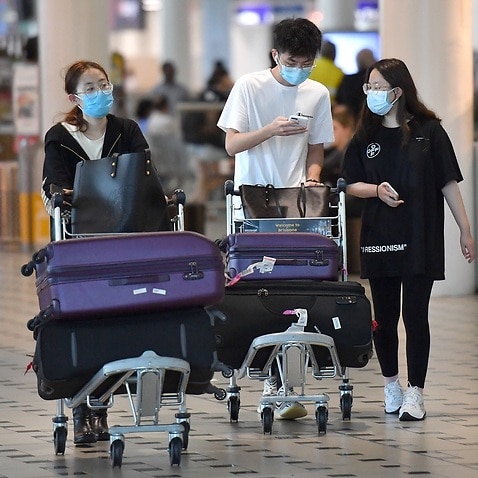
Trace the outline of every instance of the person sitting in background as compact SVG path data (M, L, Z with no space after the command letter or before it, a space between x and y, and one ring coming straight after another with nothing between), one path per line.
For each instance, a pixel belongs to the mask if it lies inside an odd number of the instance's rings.
M340 105L335 105L332 110L334 134L335 140L324 150L324 163L320 178L321 182L332 187L337 187L337 181L341 176L344 155L348 145L354 134L356 126L354 115L347 107ZM360 217L364 202L362 198L346 194L346 213L348 218Z
M201 101L214 102L225 102L227 99L234 83L227 70L223 65L221 61L218 61L210 77L207 82L206 89L201 93L200 98Z
M188 89L176 80L176 68L174 63L167 61L162 66L163 79L158 85L153 88L150 95L154 101L161 97L166 97L169 109L169 113L173 116L177 116L177 104L189 100L190 96Z
M362 87L367 69L376 62L373 51L366 48L359 51L356 56L356 61L358 70L356 73L344 76L337 92L336 99L336 103L347 106L353 113L357 120L365 99L362 91Z
M144 98L139 101L136 110L136 119L141 131L145 134L147 130L150 115L154 109L154 103L152 99L148 98Z
M336 187L342 168L343 157L346 149L355 131L355 120L353 114L348 108L340 106L334 106L332 110L333 129L335 138L333 142L324 149L324 163L320 177L321 182L332 187Z
M337 91L342 81L344 74L342 70L335 64L336 50L336 45L329 41L324 41L320 52L320 56L316 61L315 67L312 71L309 77L311 79L322 83L329 91L332 105L335 103Z
M170 193L175 189L182 186L183 181L190 176L188 169L188 155L181 134L181 130L179 120L171 115L167 98L160 95L152 104L152 108L147 118L143 125L144 129L144 133L150 146L152 160L157 170L166 191Z

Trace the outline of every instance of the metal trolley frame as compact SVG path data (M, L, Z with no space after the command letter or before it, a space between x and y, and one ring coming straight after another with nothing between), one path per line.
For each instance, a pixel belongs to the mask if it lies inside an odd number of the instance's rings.
M276 403L291 402L313 402L315 406L315 416L319 434L325 434L327 429L329 395L323 393L314 395L306 393L306 382L309 372L315 380L340 376L343 382L339 385L341 413L344 420L350 419L353 399L353 387L350 383L348 369L341 365L333 338L325 334L304 331L306 323L299 310L296 315L300 318L283 332L267 334L255 338L249 348L241 367L229 376L230 382L227 388L227 404L231 422L237 422L240 408L240 390L237 381L245 377L250 379L263 381L271 376L271 367L275 361L284 389L284 395L262 396L259 405L264 434L271 434L274 417L274 410ZM297 224L306 221L312 221L322 234L334 239L341 253L341 261L340 280L347 281L347 255L345 211L345 181L340 178L336 188L331 189L331 194L335 193L338 197L337 204L330 204L330 212L337 212L330 217L290 219ZM246 219L236 220L233 197L239 195L232 181L226 181L225 186L227 234L251 231L251 221ZM313 347L321 347L328 350L332 365L322 366L317 363ZM263 368L255 368L252 364L257 353L265 348L269 355ZM253 226L260 227L268 222L277 222L277 219L260 219L254 221ZM294 387L300 391L296 394L290 394L289 389ZM269 231L271 226L266 226Z
M128 433L157 432L167 432L169 437L168 451L171 465L180 465L182 451L187 449L189 440L190 416L186 406L186 389L190 373L190 364L182 359L160 356L150 350L146 350L141 356L124 359L105 364L83 387L75 396L57 400L56 416L52 417L53 427L53 437L55 454L64 454L68 433L67 424L68 418L65 414L65 407L73 408L85 402L90 409L109 408L114 405L114 394L121 388L122 393L126 390L132 413L133 424L129 426L110 426L110 459L113 467L121 467L125 444L124 435ZM53 186L52 203L54 210L52 225L52 240L63 240L73 237L68 231L69 215L63 212L64 199L61 191ZM168 204L176 207L177 213L171 220L174 230L179 231L184 230L184 217L183 208L185 201L184 191L177 189ZM174 423L166 424L159 424L159 412L163 406L178 407ZM166 376L172 372L180 373L175 392L164 392L163 387ZM40 263L43 258L34 254L31 262L22 267L22 275L32 275L36 261ZM210 384L207 392L215 395L216 399L221 400L226 399L226 391ZM231 373L229 368L218 362L213 366L225 374ZM82 234L81 237L96 236L100 234ZM214 321L214 312L208 312Z

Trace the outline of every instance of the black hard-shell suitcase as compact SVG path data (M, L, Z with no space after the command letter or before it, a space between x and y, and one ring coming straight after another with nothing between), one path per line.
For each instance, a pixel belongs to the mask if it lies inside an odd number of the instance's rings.
M34 267L36 274L36 286L40 309L57 319L67 319L105 317L118 314L143 313L165 310L209 305L221 299L224 293L224 268L221 254L216 244L200 234L192 232L171 232L143 233L91 237L52 242L36 254L31 262L23 268Z
M372 354L372 320L370 303L361 284L353 281L336 282L332 281L312 281L277 280L273 281L240 281L231 287L227 287L224 299L213 307L225 314L227 320L217 323L215 327L218 359L234 368L239 368L242 364L252 340L261 335L285 331L297 318L291 315L283 315L284 310L303 308L308 311L308 321L305 331L310 332L316 331L315 326L321 333L331 336L334 340L342 367L362 368L367 364ZM330 365L330 355L326 349L316 350L319 365ZM253 366L262 367L261 354L257 354Z
M216 350L212 315L201 308L109 318L62 321L55 320L47 321L35 329L36 344L33 361L33 368L37 375L38 394L45 400L73 397L105 363L117 360L140 356L145 350L152 350L161 356L185 359L192 367L186 394L205 394L215 369L218 365ZM171 387L167 386L165 392L176 390L176 383L171 383Z

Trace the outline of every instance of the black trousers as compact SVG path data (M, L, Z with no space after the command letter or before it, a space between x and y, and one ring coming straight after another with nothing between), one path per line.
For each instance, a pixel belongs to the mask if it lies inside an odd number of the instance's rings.
M430 298L434 280L428 277L420 276L411 276L409 277L397 277L369 279L372 296L375 319L378 326L374 336L375 348L383 377L393 377L399 373L398 360L399 339L398 334L398 325L401 312L406 333L406 350L408 381L411 386L424 387L427 372L430 348L430 332L428 315Z

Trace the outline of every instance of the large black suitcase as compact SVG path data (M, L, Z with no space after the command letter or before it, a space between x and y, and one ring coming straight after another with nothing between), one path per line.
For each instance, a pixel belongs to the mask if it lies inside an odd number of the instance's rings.
M214 368L218 366L212 316L202 308L196 308L164 312L108 318L64 321L51 320L43 323L35 329L36 344L33 361L33 368L37 375L38 392L41 398L48 400L62 398L69 398L75 395L103 365L111 361L140 356L145 350L152 350L161 356L185 359L191 365L191 372L186 393L193 394L206 393L214 373ZM171 383L165 385L165 392L176 390L176 376Z
M367 364L372 354L372 320L370 303L361 284L353 281L338 282L328 281L272 280L268 281L240 281L231 287L227 287L224 299L213 307L225 314L227 319L215 325L218 359L234 368L240 368L253 338L266 334L285 331L291 323L297 321L294 316L282 314L286 310L303 308L308 310L308 321L305 331L313 332L318 330L334 339L342 367L362 368ZM330 355L324 347L315 351L320 365L331 365ZM262 367L265 352L256 356L253 366Z

